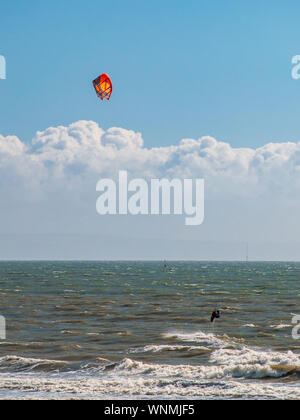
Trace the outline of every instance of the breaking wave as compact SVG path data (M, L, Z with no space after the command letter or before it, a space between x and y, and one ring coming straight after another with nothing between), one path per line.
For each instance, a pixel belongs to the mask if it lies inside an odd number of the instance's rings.
M300 366L300 356L291 351L281 352L251 347L244 344L242 340L200 331L193 333L172 332L164 335L164 339L175 338L183 344L174 344L150 345L131 349L127 352L138 357L142 353L163 353L167 356L169 352L195 353L195 357L202 352L207 353L207 364L172 364L170 360L166 363L151 363L128 357L115 362L99 358L92 363L81 364L76 366L64 361L28 358L15 356L7 356L0 358L0 399L4 395L6 399L8 390L11 397L17 398L28 397L28 392L34 391L41 398L67 398L71 397L82 398L124 398L128 397L151 398L165 397L182 398L300 398L300 389L298 385ZM281 382L287 375L291 377L289 383ZM274 378L272 383L263 379Z

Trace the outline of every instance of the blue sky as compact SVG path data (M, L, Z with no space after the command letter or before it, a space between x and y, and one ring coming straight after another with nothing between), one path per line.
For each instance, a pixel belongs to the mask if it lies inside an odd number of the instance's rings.
M300 137L300 82L291 78L291 58L300 52L300 27L299 22L300 4L294 1L258 0L241 2L234 0L189 0L185 2L175 0L127 1L122 0L100 1L26 1L17 0L1 4L0 31L0 54L5 56L7 63L7 80L0 80L0 134L16 134L24 141L30 141L36 131L45 129L50 126L66 125L78 120L94 120L104 128L118 126L142 132L146 147L175 144L182 138L209 135L228 142L233 146L261 146L270 141L298 141ZM91 81L102 72L110 73L115 87L110 103L101 103L94 94Z
M294 1L260 0L202 0L100 1L14 0L0 5L0 54L6 58L7 80L0 80L0 194L3 198L0 215L0 258L121 258L244 259L246 242L252 259L300 259L299 195L300 185L300 80L292 79L292 57L300 54L300 4ZM180 216L102 217L95 212L97 181L102 177L114 177L119 169L128 170L133 178L155 177L205 178L205 218L203 224L194 228L185 226ZM114 90L110 101L100 102L93 89L92 80L104 71L112 77ZM63 252L54 245L66 234L67 239L62 244ZM20 240L15 235L32 237L32 241ZM178 143L185 138L202 139ZM72 235L78 235L82 240L74 241ZM112 245L106 253L104 243ZM143 148L139 131L145 141ZM10 243L5 235L12 235ZM19 137L7 137L10 133Z

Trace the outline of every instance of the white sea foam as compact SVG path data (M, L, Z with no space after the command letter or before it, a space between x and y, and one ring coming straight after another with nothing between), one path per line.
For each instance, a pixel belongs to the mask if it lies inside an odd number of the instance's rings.
M208 347L200 346L175 345L147 345L147 346L130 349L130 353L136 353L151 352L155 353L167 351L192 352L190 351L209 352L210 350Z
M155 353L165 351L207 351L209 356L208 363L201 365L161 363L150 363L127 358L114 363L101 359L96 363L83 365L71 371L65 370L65 362L19 357L0 357L0 398L27 398L33 395L37 398L176 398L273 398L300 399L300 391L295 370L295 380L288 383L281 383L280 378L291 372L291 366L300 366L300 356L290 351L286 352L270 351L245 345L238 340L199 331L194 333L173 333L165 335L164 339L170 337L182 340L184 344L164 345L150 345L132 350L133 354L142 351ZM265 378L274 378L272 383L261 380ZM186 341L195 342L195 345L187 345ZM208 343L204 348L203 343Z
M192 333L176 332L172 332L164 334L164 338L175 338L187 342L196 342L203 345L207 346L211 346L214 348L221 348L229 346L231 347L243 342L243 339L235 339L229 337L225 334L221 336L218 336L212 333L207 333L200 331Z
M21 371L23 372L37 370L44 370L48 371L62 368L68 364L67 362L55 360L41 359L30 358L15 356L5 356L0 358L0 371L6 370L10 372L13 371Z
M129 359L125 359L107 374L100 373L91 375L85 375L81 372L64 373L59 375L49 374L23 374L17 373L13 375L0 373L0 398L54 398L58 399L69 398L182 398L273 398L300 399L300 388L294 384L267 383L263 381L253 382L246 381L242 382L233 378L227 380L223 379L225 374L229 373L232 375L233 371L229 368L218 366L186 366L158 365L139 362Z
M276 325L272 325L269 327L276 329L292 328L291 327L291 325L289 324L280 324Z

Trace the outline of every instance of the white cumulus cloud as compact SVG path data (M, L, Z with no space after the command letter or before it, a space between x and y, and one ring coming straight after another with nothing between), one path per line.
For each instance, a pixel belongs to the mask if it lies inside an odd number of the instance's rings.
M47 179L48 183L62 183L94 176L115 176L119 169L127 169L132 176L145 177L204 177L216 194L221 193L219 185L229 191L235 186L234 193L246 194L244 187L248 183L250 195L255 191L255 187L271 194L276 188L289 190L298 185L300 162L300 143L270 143L258 149L244 148L233 148L228 144L208 136L197 139L182 139L179 144L164 147L146 148L143 143L142 135L131 130L113 127L105 131L92 121L79 121L68 126L51 127L37 133L30 144L25 144L15 136L0 136L0 169L2 173L9 167L11 172L15 171L15 175L21 176L30 184L29 180L42 183Z
M29 144L14 136L0 136L0 191L3 202L0 223L0 232L61 232L104 231L108 234L122 231L122 223L116 219L112 224L102 221L95 211L96 193L95 189L98 179L105 177L116 177L119 170L127 170L132 178L205 178L206 210L205 223L199 228L204 238L214 240L228 238L236 241L252 235L268 238L295 238L300 234L297 220L300 208L299 192L300 184L300 143L270 143L256 149L248 148L233 148L229 144L208 136L197 139L182 139L179 143L165 147L145 147L141 134L127 129L115 127L104 130L94 121L79 121L67 126L51 127L37 133ZM153 232L149 218L143 222L146 230L147 222ZM140 230L132 221L131 231ZM182 220L180 223L180 235L182 235ZM172 232L177 231L172 224Z

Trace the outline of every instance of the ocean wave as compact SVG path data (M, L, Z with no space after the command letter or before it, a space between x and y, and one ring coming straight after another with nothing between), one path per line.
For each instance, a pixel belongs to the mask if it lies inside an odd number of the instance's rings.
M28 392L37 395L41 398L137 398L261 398L277 398L300 399L300 388L292 385L296 382L280 383L280 378L292 374L297 375L300 368L300 357L292 352L285 353L255 349L244 346L236 349L222 348L214 350L211 354L207 365L195 365L183 364L179 365L150 363L127 358L115 363L101 357L96 362L72 366L62 361L25 358L14 356L8 356L0 358L0 397L28 398ZM156 352L166 350L166 346L153 346L149 345L148 350ZM169 346L180 351L184 347L197 348L197 346ZM276 379L277 383L270 383L263 380L271 377ZM257 381L251 382L252 378Z
M228 379L232 378L261 379L269 377L279 378L291 372L297 372L298 365L300 371L300 355L296 354L291 351L283 352L254 348L244 344L242 340L224 335L217 335L210 332L197 331L193 333L172 332L164 335L164 339L173 338L185 342L181 344L151 344L141 347L132 348L127 351L131 354L148 353L164 353L165 357L172 352L180 352L182 356L195 357L206 354L208 358L206 364L163 364L140 361L127 358L112 363L108 360L99 358L94 362L73 366L68 362L58 360L38 359L15 356L0 357L0 371L14 372L19 371L71 371L75 373L83 373L102 374L112 372L127 376L168 377L180 377L189 380L194 378L205 379ZM194 344L185 344L186 341Z
M221 354L217 352L212 354L208 365L192 366L194 365L178 365L152 364L134 360L127 358L114 366L113 370L119 374L124 373L131 376L134 375L165 378L179 377L189 381L196 378L199 380L225 380L237 378L252 379L279 378L289 375L292 369L296 374L300 367L300 358L291 352L287 355L273 353L249 351L249 349L245 349L236 353L233 351L228 351Z
M30 343L18 342L0 341L0 346L1 346L18 349L16 348L24 348L37 349L41 349L47 346L47 343L39 342L28 342Z
M181 378L189 381L197 378L197 380L225 380L237 378L253 379L278 378L300 371L300 357L291 352L285 353L260 351L250 349L246 347L240 350L234 350L226 349L214 351L210 356L208 365L179 365L148 363L128 358L113 363L106 359L99 359L97 362L78 365L72 367L68 362L61 361L27 358L15 356L7 356L0 358L0 372L57 372L73 374L89 375L90 374L95 376L100 375L114 374L121 375L128 378L132 377L165 378Z
M40 359L30 358L15 356L8 356L8 355L0 358L0 371L6 371L13 372L20 371L24 372L33 371L44 371L48 372L64 368L68 365L68 362L56 360Z
M279 378L279 377L284 376L290 372L290 366L299 366L300 370L300 356L297 355L290 351L284 353L272 351L268 351L257 349L253 349L245 346L240 349L220 349L213 352L210 357L210 362L219 366L223 366L225 375L235 377L253 379L259 379L271 377ZM274 368L280 366L283 368L281 369Z
M98 357L94 361L83 363L72 363L59 360L38 359L15 356L0 357L0 398L7 398L13 395L18 398L26 398L27 392L33 392L41 398L115 398L222 398L273 398L300 399L300 390L298 383L300 372L300 355L291 351L283 352L263 349L247 345L240 339L203 331L197 331L192 333L174 332L164 334L164 340L176 339L179 343L154 344L128 349L132 356L116 361L112 361ZM165 362L167 355L179 351L183 357L194 357L207 353L207 361L203 364L195 364L195 357L192 364L172 364L171 359ZM158 354L164 353L164 363L135 360L141 352ZM290 381L281 380L290 374ZM272 383L264 379L273 378Z
M187 342L195 342L201 344L205 346L210 346L214 348L220 348L236 346L242 343L244 343L244 339L233 338L228 336L225 334L217 336L213 333L207 333L202 331L198 331L193 333L175 332L171 332L164 334L163 333L163 337L167 339L171 338Z
M191 352L195 353L200 354L206 353L211 351L212 350L207 347L201 346L195 346L175 345L147 345L147 346L130 349L129 353L155 353L170 352L174 351L179 352L183 352L181 353L187 352L187 353Z
M157 378L112 376L105 379L94 377L79 378L63 376L55 377L36 375L25 376L17 374L13 377L0 375L0 398L27 399L33 398L46 399L122 399L131 398L148 399L157 398L164 399L168 398L185 399L227 399L231 398L238 399L300 399L300 388L284 384L272 384L264 382L244 383L237 381L202 381L198 379L174 378Z
M289 324L279 324L277 325L270 325L271 328L278 329L291 328L291 325Z

